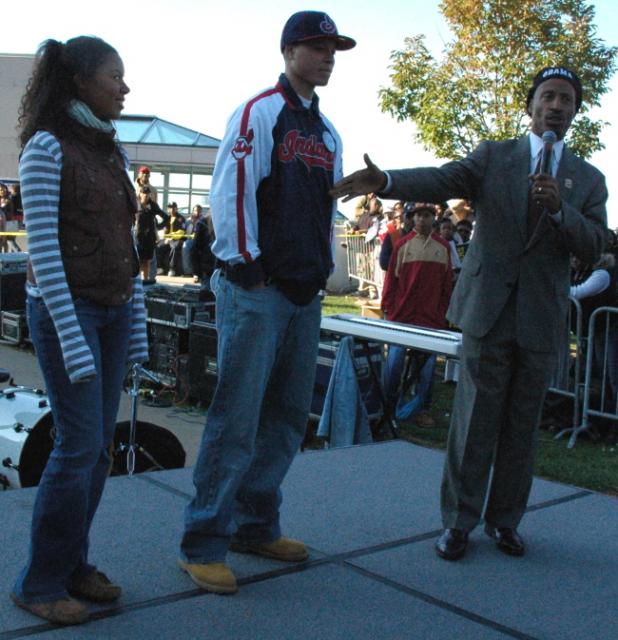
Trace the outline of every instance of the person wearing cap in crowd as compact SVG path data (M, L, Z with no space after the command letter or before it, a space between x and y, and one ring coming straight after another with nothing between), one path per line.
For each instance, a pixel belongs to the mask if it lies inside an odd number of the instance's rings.
M445 529L435 545L439 556L453 561L464 556L470 532L484 516L486 531L504 553L520 557L526 551L517 527L525 511L531 485L539 419L568 309L570 252L589 264L597 261L606 239L606 189L604 176L595 168L570 152L563 139L583 100L582 85L575 72L562 66L546 67L535 76L527 97L526 110L531 119L531 132L516 140L483 141L468 157L437 167L383 172L365 155L366 168L341 180L330 193L336 197L353 197L373 190L383 197L431 200L463 197L473 202L476 216L475 229L449 308L448 319L463 330L461 373L454 401L441 494L442 517ZM557 135L547 176L538 170L543 145L542 136L548 130ZM492 459L495 471L489 483ZM483 513L488 488L489 496Z
M367 233L376 224L376 230L383 217L383 204L374 194L368 199L366 208L353 226L353 230L357 232ZM372 237L375 237L375 232Z
M462 199L458 199L452 203L449 208L452 213L452 218L455 225L462 220L469 220L472 224L474 220L474 211L469 201Z
M319 339L321 308L319 295L333 266L332 232L337 205L328 192L341 176L342 143L333 125L321 113L315 87L328 85L337 51L354 48L355 40L340 35L332 19L322 11L303 11L293 14L284 25L280 45L285 67L276 85L250 98L231 116L217 156L210 196L215 238L212 250L222 265L211 277L217 301L218 378L194 472L195 495L186 510L180 565L200 588L219 593L234 593L237 589L236 579L225 561L228 549L291 562L302 562L309 556L304 543L282 536L279 519L280 485L304 436L312 396Z
M168 203L167 208L167 214L162 228L163 228L165 239L157 245L155 253L157 264L157 275L167 275L171 277L179 276L183 274L182 265L182 249L185 239L184 235L186 224L186 219L178 211L178 204L173 201Z
M457 251L460 261L462 263L469 246L473 230L473 224L469 219L465 218L458 221L456 225L456 231L460 239L460 240L457 244Z
M455 228L451 216L443 216L438 223L439 232L441 237L449 244L451 256L451 262L455 278L458 275L461 269L461 261L456 247L460 237L455 235Z
M139 198L139 194L142 187L146 187L149 188L150 198L151 201L157 203L158 193L156 188L150 184L150 168L145 165L139 167L137 176L136 181L136 191Z
M404 202L398 201L393 205L391 210L387 212L388 223L387 224L387 229L389 233L396 229L401 229L403 225Z
M436 216L436 208L432 204L417 203L408 216L414 222L414 229L395 244L386 275L383 289L381 306L388 320L434 329L446 329L446 314L453 286L453 276L449 244L435 230L433 226ZM431 427L435 425L433 418L429 415L431 389L436 360L436 355L409 350L413 363L416 388L415 396L405 411L407 418L414 417L417 425L423 427ZM384 391L389 411L393 411L398 399L407 348L397 345L390 345L384 373Z
M458 235L459 235L460 241L458 244L463 245L468 245L471 239L473 230L473 223L469 219L465 218L458 221L455 228Z
M394 247L401 238L412 231L414 227L413 213L415 206L415 202L409 202L405 203L400 202L396 203L402 207L395 209L395 215L400 218L398 224L389 229L381 244L379 258L379 263L382 270L387 271L393 251Z

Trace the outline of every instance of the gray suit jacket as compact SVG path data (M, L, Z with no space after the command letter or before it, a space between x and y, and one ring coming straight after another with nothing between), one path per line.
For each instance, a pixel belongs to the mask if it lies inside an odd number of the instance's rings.
M573 253L589 264L597 260L606 242L606 189L604 177L599 171L564 148L557 176L562 200L563 222L557 225L544 214L532 239L526 237L530 164L529 137L525 136L519 139L500 142L483 141L467 158L438 167L389 171L393 185L385 197L426 202L440 202L452 198L466 198L473 202L476 214L474 234L452 297L448 313L449 320L467 333L478 338L483 337L491 329L512 292L516 288L517 338L519 346L535 351L546 352L555 350L567 315L569 283L569 255Z

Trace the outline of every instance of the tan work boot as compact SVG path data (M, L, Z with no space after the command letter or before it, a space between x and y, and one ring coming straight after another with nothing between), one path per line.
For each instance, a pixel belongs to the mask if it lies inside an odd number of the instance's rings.
M121 596L122 591L121 587L112 583L105 574L99 571L95 571L81 578L71 580L68 586L68 590L71 595L77 597L100 603L111 602L117 599Z
M269 543L263 543L239 541L231 541L230 550L241 553L250 553L282 561L291 562L301 562L306 560L309 555L304 543L300 541L284 537L279 538L279 539Z
M10 596L14 603L21 608L38 617L53 623L61 625L75 625L87 622L90 616L88 609L83 604L76 600L69 597L53 601L40 603L28 603L23 601L12 592Z
M213 593L224 594L232 594L237 592L238 588L235 576L230 569L225 563L207 563L203 564L186 562L179 558L178 563L182 570L188 573L193 582L201 588Z

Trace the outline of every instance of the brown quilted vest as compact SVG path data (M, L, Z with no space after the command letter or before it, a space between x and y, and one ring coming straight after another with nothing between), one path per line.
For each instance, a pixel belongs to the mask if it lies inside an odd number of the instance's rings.
M75 124L71 135L60 140L63 154L60 193L59 218L59 238L62 258L70 291L74 298L84 298L100 304L114 306L127 302L132 296L132 279L139 272L139 263L134 247L132 232L137 206L135 191L125 169L124 161L111 135Z

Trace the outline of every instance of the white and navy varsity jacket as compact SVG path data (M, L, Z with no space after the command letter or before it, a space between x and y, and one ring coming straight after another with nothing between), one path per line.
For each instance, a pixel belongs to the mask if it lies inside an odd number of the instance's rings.
M336 203L327 192L342 175L342 148L341 139L332 125L319 111L317 95L310 103L301 99L292 88L286 76L282 73L276 86L260 93L239 107L231 117L217 156L210 197L213 221L216 235L213 251L219 259L242 274L240 284L250 286L264 280L276 283L284 293L291 288L317 291L324 286L333 267L332 232Z

